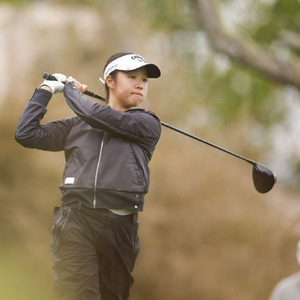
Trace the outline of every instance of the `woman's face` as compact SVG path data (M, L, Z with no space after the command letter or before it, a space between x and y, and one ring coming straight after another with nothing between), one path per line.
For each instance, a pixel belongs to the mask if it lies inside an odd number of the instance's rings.
M110 90L109 93L109 98L108 105L115 109L124 111L137 106L146 98L148 89L148 78L146 68L142 67L142 68L132 71L127 72L123 71L119 71L117 72L115 80L110 77L107 83Z

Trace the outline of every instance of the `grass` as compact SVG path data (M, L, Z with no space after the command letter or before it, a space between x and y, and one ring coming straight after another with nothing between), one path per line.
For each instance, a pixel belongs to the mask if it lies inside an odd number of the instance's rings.
M52 281L50 272L45 275L46 272L41 272L41 269L31 264L29 260L25 261L21 251L17 252L14 251L10 252L2 252L0 256L0 280L2 288L0 290L0 299L15 300L15 299L30 300L53 300L54 298L52 290Z

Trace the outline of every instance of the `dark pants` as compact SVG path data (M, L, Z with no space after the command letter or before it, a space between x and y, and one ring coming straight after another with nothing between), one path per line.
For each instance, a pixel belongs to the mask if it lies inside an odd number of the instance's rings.
M130 289L133 283L133 278L131 275L139 249L138 227L139 225L134 215L120 216L103 209L94 209L83 206L79 209L68 206L63 206L55 213L52 234L52 243L53 269L54 289L60 299L69 300L128 300Z

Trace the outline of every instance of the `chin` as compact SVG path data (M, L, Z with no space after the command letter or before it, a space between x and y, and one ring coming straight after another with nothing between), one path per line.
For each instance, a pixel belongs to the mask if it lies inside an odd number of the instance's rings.
M143 101L139 99L139 100L132 101L132 107L135 107L141 104L142 102Z

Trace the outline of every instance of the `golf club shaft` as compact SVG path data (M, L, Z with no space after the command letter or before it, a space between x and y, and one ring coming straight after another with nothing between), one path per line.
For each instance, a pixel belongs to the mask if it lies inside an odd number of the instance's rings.
M233 152L223 148L219 146L205 140L189 133L182 130L171 125L161 121L161 125L168 128L173 130L184 135L201 142L205 144L215 148L233 156L243 160L253 165L256 165L260 163L258 163L250 159L244 157Z
M175 131L191 138L222 151L228 154L243 160L253 165L254 166L258 164L260 164L250 159L244 157L233 152L223 148L205 140L198 137L182 130L171 125L161 121L161 125L165 127ZM93 92L87 90L83 93L94 98L104 101L106 100L105 97L99 95ZM45 72L43 76L44 79L48 80L52 80L57 81L56 77L50 74Z

